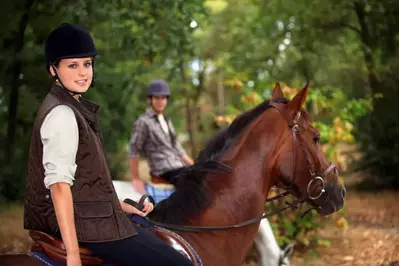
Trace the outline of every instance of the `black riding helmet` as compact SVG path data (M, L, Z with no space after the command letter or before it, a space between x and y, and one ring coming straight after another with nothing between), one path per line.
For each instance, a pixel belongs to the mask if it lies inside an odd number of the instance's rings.
M92 38L88 31L79 26L67 23L63 23L58 27L51 32L48 37L45 44L45 51L46 67L48 71L51 65L55 69L55 65L59 60L69 58L74 58L93 57L93 58L99 54L96 49ZM57 75L55 76L60 82L62 86L66 89L63 85L61 79L60 81Z

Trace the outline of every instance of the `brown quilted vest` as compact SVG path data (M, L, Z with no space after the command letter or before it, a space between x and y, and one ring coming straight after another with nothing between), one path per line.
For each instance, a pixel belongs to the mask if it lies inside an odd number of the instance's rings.
M103 149L103 143L101 134L99 130L97 115L98 106L83 99L79 102L72 97L67 91L60 87L54 86L41 105L36 116L31 138L28 165L28 176L26 184L24 218L24 229L43 231L52 235L60 235L50 192L44 185L44 169L42 163L42 156L43 148L40 133L41 126L47 114L58 105L68 105L73 111L77 121L79 132L79 141L76 159L77 168L74 183L71 187L73 199L75 223L78 240L85 242L101 242L121 239L137 234L126 215L121 209L120 204L114 189Z

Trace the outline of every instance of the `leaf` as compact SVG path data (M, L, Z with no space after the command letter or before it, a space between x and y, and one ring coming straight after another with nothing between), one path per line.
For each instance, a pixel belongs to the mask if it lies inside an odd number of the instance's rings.
M331 241L324 239L318 239L317 241L317 245L323 247L330 247L331 243Z

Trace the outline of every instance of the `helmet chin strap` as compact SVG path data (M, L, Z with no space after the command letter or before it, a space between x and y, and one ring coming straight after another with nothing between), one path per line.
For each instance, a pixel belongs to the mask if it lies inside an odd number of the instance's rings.
M62 82L62 81L59 77L57 70L57 69L54 64L51 64L51 66L52 66L55 73L55 74L54 78L55 77L57 82L59 82L59 83L63 89L64 89L69 92L72 96L78 95L82 94L80 93L68 90Z

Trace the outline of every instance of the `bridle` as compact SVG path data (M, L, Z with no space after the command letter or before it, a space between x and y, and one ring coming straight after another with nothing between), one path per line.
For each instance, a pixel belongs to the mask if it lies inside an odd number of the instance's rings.
M281 209L262 215L262 216L249 219L237 224L226 226L199 226L179 225L162 223L154 221L147 217L145 217L150 224L160 227L176 231L195 232L201 232L218 231L244 227L260 221L266 218L280 213L288 209L296 209L301 204L307 201L314 201L319 199L323 194L327 194L325 200L321 205L316 207L322 209L328 201L329 197L328 193L325 189L325 182L323 178L332 171L336 171L336 166L332 163L319 175L316 174L314 165L310 159L308 149L303 145L304 139L300 133L300 129L298 124L301 114L299 110L292 121L284 108L284 104L272 101L268 104L277 109L283 116L287 120L288 124L292 131L293 141L293 170L292 181L290 185L284 188L286 191L276 196L267 199L266 202L271 202L282 198L290 194L289 190L295 185L296 175L296 163L297 159L296 148L298 143L303 152L308 165L310 176L312 177L307 186L307 194L303 197L296 200L290 203L286 202L287 206ZM321 188L319 193L314 196L311 192L312 185L316 184L317 182L321 182ZM144 195L140 200L141 206L134 204L134 207L142 208L145 197L146 198L150 198L154 204L152 197L148 195ZM306 211L303 216L307 214L313 207ZM125 202L133 205L131 201Z
M296 179L296 167L297 157L296 148L298 143L302 150L306 161L308 165L309 173L312 179L309 182L307 186L307 195L305 196L305 200L309 199L312 200L317 200L325 193L327 193L325 189L325 184L324 177L332 171L337 169L335 164L331 163L321 174L317 175L314 165L310 159L310 153L307 147L303 145L304 141L303 137L300 133L300 128L298 122L301 116L301 112L299 111L296 113L295 118L291 120L283 104L271 101L270 105L277 109L283 116L287 120L289 128L291 128L293 140L293 167L292 180L289 186L283 189L287 190L291 189L295 183ZM321 184L321 188L318 194L313 196L311 192L312 185L318 182L322 183ZM324 204L317 208L322 208Z

